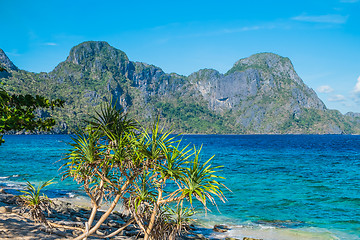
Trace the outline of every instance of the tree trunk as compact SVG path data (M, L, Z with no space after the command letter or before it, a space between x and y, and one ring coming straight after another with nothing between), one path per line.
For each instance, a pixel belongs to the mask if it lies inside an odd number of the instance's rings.
M145 233L144 240L152 239L151 238L151 234L155 221L156 216L158 212L159 206L159 202L161 201L162 197L162 189L159 188L158 191L158 197L157 202L156 202L150 219L149 224L147 228Z
M89 236L95 232L107 218L111 213L117 204L121 196L119 193L115 198L108 210L105 212L93 228L92 228L86 233L81 234L81 235L74 239L75 240L80 240L86 238L88 236Z
M103 196L103 188L104 182L105 181L101 180L100 185L99 192L100 190L99 197L98 195L94 202L92 202L92 211L88 221L88 226L90 230L92 225L92 224L95 217L100 204Z
M123 226L114 232L102 238L109 238L114 236L121 232L123 230L133 222L134 222L134 219L132 219Z

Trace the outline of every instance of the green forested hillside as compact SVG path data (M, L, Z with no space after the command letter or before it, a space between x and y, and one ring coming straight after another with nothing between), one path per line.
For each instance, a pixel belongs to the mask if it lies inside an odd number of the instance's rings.
M165 73L158 67L144 63L130 61L124 52L114 48L105 42L84 42L72 48L67 59L49 73L33 73L18 69L7 57L4 52L0 50L0 63L8 70L8 74L1 75L0 80L9 92L38 94L52 99L59 98L66 101L65 107L52 112L39 111L39 116L53 115L58 122L55 132L68 133L76 129L81 119L88 118L104 101L112 101L144 124L151 122L154 117L159 115L168 127L173 126L177 131L185 133L262 134L304 133L321 134L360 133L360 117L355 114L345 116L335 110L328 110L313 90L306 86L296 73L290 60L271 53L261 53L240 60L224 75L212 69L204 69L187 76Z

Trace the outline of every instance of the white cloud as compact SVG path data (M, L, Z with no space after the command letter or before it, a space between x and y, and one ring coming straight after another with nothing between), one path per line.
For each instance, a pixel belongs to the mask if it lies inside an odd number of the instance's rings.
M335 95L329 98L328 101L335 102L342 102L346 100L345 96L338 94L339 95Z
M334 91L334 89L327 85L321 85L323 86L319 86L317 90L319 91L317 92L324 93L330 93Z
M222 32L225 33L233 33L249 31L254 31L266 28L263 26L244 26L246 27L237 28L227 29L223 29Z
M354 93L356 94L360 94L360 75L357 80L357 82L354 88Z
M294 17L291 19L293 20L305 22L322 23L323 23L342 24L346 22L348 18L348 16L344 16L335 14L321 15L317 15L309 16L311 15L302 14L302 15Z
M358 0L342 0L339 2L346 3L355 3L360 1Z
M19 51L16 49L11 52L5 52L7 56L12 56L17 57L23 55L17 52Z
M44 45L51 46L57 46L57 43L49 42L45 43L44 44Z

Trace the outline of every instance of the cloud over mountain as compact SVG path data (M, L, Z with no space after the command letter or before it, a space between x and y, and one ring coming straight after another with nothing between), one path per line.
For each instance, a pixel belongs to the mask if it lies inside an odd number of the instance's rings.
M334 89L327 85L323 85L317 88L318 92L323 93L330 93L334 91Z

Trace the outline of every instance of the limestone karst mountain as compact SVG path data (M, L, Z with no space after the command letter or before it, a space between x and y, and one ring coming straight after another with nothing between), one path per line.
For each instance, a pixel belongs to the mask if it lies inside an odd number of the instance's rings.
M188 76L182 76L174 73L168 74L163 72L161 68L144 63L130 61L125 53L111 46L107 43L90 41L82 43L72 48L68 57L49 73L33 73L18 69L7 57L0 48L0 64L7 69L8 73L0 75L0 79L8 90L15 93L27 93L44 95L50 98L60 98L66 101L66 107L50 113L39 110L40 115L53 114L58 121L56 132L68 133L77 127L78 122L99 107L102 102L111 100L116 104L125 108L128 113L144 123L151 122L154 116L160 115L164 123L183 133L285 134L296 133L327 134L360 133L360 116L355 114L342 115L338 110L328 110L312 89L305 85L294 69L290 59L271 53L260 53L240 60L224 75L213 69L202 69Z

